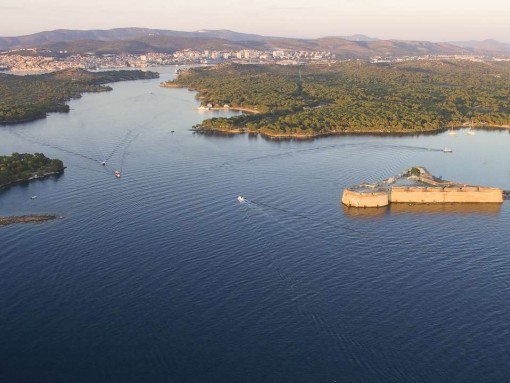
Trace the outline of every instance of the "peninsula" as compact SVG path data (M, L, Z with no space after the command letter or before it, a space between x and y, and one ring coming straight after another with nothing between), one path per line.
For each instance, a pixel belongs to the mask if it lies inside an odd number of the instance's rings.
M128 70L92 72L81 69L67 69L60 71L44 74L22 76L0 73L0 124L7 124L23 122L45 117L48 112L69 112L69 106L65 103L72 99L81 97L82 92L103 92L112 90L112 88L103 84L121 81L156 78L160 75L155 72L136 70Z
M343 192L342 203L347 206L361 208L384 207L391 203L424 204L457 203L501 203L508 194L499 188L470 185L441 179L432 175L423 167L417 166L409 169L398 175L376 183L364 183L346 188Z
M483 62L445 59L382 63L371 63L360 61L350 61L324 65L248 65L226 64L180 70L177 78L162 85L170 87L184 87L198 92L196 97L204 107L221 108L227 105L231 108L245 108L258 111L258 114L245 114L229 118L210 118L192 128L198 132L249 133L277 138L308 137L336 134L374 133L379 134L436 132L452 127L460 127L467 122L473 121L474 127L510 127L510 62L489 61Z

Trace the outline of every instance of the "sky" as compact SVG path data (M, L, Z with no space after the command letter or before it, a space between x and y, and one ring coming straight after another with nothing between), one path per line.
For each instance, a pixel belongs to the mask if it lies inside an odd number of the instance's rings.
M228 29L240 32L274 36L310 38L359 34L385 39L422 40L437 42L495 39L499 41L510 43L510 1L504 0L353 0L151 0L0 0L0 36L17 36L57 29L108 29L120 27L140 27L186 31L194 31L202 29Z

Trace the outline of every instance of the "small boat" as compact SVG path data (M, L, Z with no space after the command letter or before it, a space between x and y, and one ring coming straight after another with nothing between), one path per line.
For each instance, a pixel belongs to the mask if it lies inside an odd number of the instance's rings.
M37 197L37 195L32 196L29 198L33 199L36 199Z
M445 147L443 150L443 152L447 153L451 153L454 151L450 148Z
M453 123L451 123L451 126L449 130L448 131L448 135L453 136L457 134L457 133L454 129Z
M101 164L104 166L106 166L106 160L102 161L101 160Z
M237 198L237 200L240 204L241 203L245 202L245 199L243 195L239 195Z
M470 127L467 132L467 134L471 135L475 135L475 132L473 128L473 121L471 121Z
M121 176L121 172L119 170L115 170L114 175L116 176L114 177L120 178Z

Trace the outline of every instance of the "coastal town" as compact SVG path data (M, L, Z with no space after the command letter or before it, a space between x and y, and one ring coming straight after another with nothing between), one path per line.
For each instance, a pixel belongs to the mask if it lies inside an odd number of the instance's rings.
M45 49L25 48L0 52L0 71L23 72L48 72L72 68L82 68L92 70L124 68L143 68L167 65L186 65L215 64L223 62L230 62L242 64L269 64L292 65L315 64L331 64L349 59L338 59L335 54L329 51L298 51L278 49L265 51L252 49L234 50L203 50L185 49L170 53L122 54L99 54L92 52L77 54L71 54L66 51L55 52ZM376 63L439 59L453 59L475 61L510 61L510 57L500 57L469 55L426 55L422 56L390 57L374 56L363 60Z

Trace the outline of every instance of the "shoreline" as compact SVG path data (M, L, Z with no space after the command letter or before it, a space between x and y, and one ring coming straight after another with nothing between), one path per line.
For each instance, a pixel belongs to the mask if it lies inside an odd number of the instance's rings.
M21 120L9 121L0 121L0 125L5 125L3 126L20 124L24 123L31 122L41 119L44 119L48 117L48 113L67 113L70 111L63 111L59 112L47 112L38 116L36 116Z
M427 134L425 135L439 134L450 129L445 127L436 129L416 131L397 131L375 130L340 131L335 131L324 133L311 134L301 133L297 134L279 133L271 133L256 131L250 131L245 128L225 129L190 129L194 132L199 133L215 133L231 135L229 134L245 134L260 135L263 137L270 139L311 139L330 136L345 135L367 135L390 136L404 135L405 136ZM474 128L480 130L510 130L510 125L487 125L482 127ZM461 127L457 129L465 129Z
M21 223L39 223L57 219L62 219L64 216L53 214L43 214L37 215L32 215L12 216L4 217L0 217L0 228L10 225Z
M23 180L19 179L15 181L5 184L0 184L0 191L6 188L19 184L27 183L27 184L33 181L39 180L43 180L49 177L54 176L59 176L63 174L66 167L62 170L63 171L46 173L40 176L36 175L33 176L28 178L28 180Z
M206 112L209 111L227 111L231 110L235 111L239 111L251 114L258 114L262 113L259 110L251 108L241 107L214 107L206 108L208 107L203 108L197 107L199 108L193 108L193 110L202 111Z

